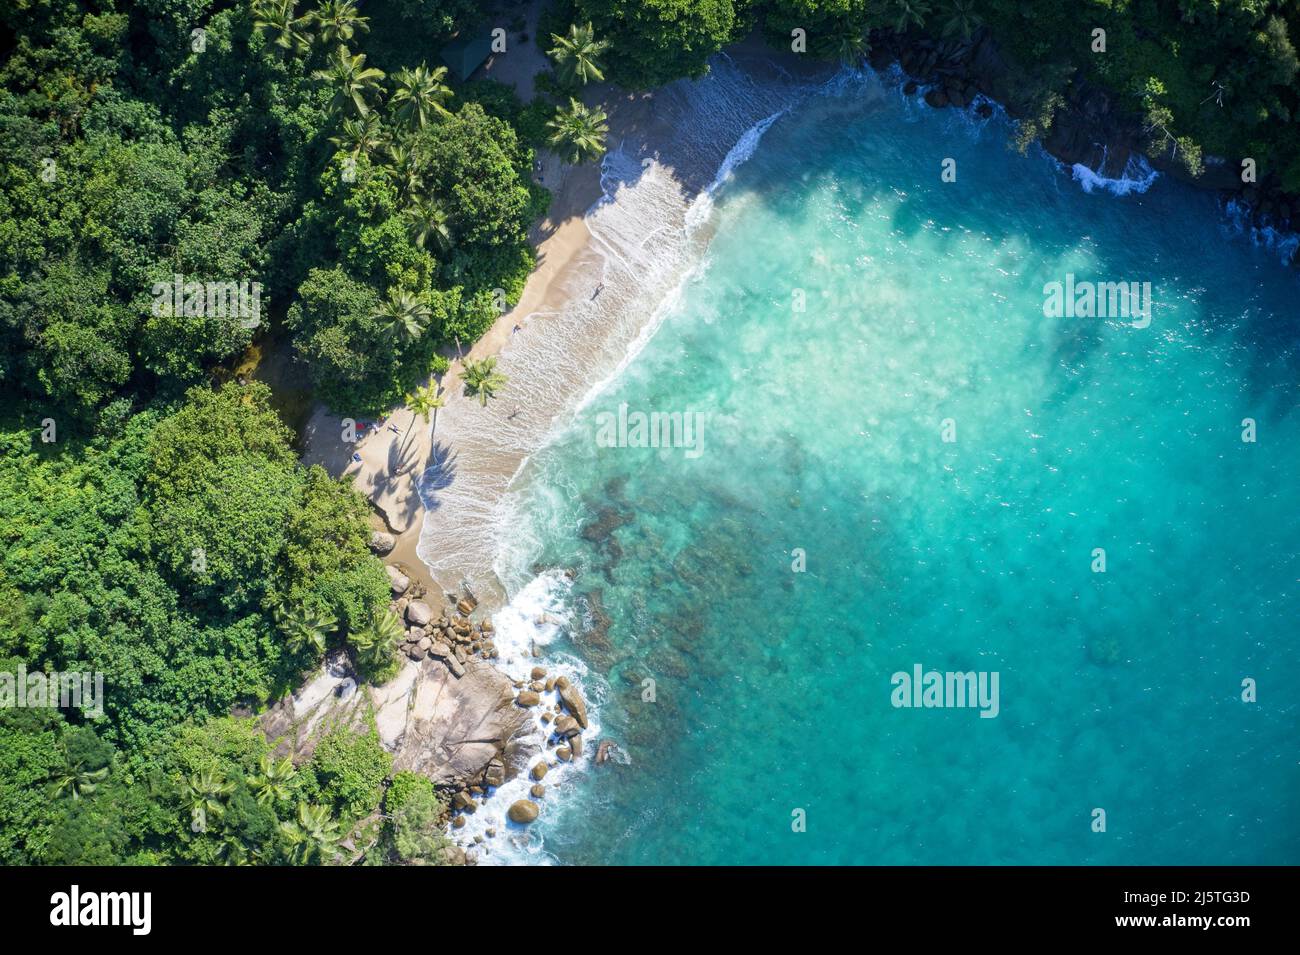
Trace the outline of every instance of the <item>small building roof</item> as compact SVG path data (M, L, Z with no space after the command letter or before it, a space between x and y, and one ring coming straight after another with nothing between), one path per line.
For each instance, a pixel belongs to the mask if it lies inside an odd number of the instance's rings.
M440 52L440 56L456 79L463 82L492 54L492 38L489 28L485 26L478 28L461 30Z

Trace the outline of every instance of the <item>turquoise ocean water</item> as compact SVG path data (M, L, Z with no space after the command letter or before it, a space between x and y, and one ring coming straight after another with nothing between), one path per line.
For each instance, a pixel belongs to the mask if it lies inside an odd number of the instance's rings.
M527 837L532 852L563 863L1166 864L1300 862L1300 646L1297 639L1300 440L1300 282L1268 251L1233 233L1212 198L1161 178L1143 195L1088 191L1041 152L1008 151L1008 122L928 109L895 91L869 97L852 84L781 115L713 197L703 254L645 347L530 459L511 492L519 523L502 574L516 595L565 609L574 623L549 652L579 664L604 737L616 741L626 758L571 774ZM998 671L1000 713L891 706L891 674L916 666L943 671ZM1043 317L1043 284L1075 279L1152 283L1151 326L1116 319ZM598 420L625 402L629 411L701 413L700 450L600 446ZM943 159L956 159L957 182L940 181ZM1246 678L1257 682L1257 703L1241 700ZM1242 442L1245 418L1254 419L1257 441ZM1094 548L1105 549L1106 572L1094 573ZM1105 810L1106 832L1093 832L1094 809Z

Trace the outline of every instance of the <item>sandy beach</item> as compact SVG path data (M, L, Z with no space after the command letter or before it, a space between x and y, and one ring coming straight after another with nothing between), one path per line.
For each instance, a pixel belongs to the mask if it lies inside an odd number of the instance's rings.
M428 425L400 406L352 443L344 442L342 417L317 405L303 430L304 464L320 464L335 476L348 476L375 507L375 527L393 533L398 542L387 558L438 603L445 593L468 586L487 601L505 596L492 568L499 504L516 472L562 414L595 383L592 374L612 371L649 320L645 301L658 302L681 277L673 271L684 258L685 211L716 171L729 148L772 104L747 104L718 116L698 145L723 151L701 156L697 168L679 168L674 156L692 154L683 142L682 118L695 119L714 92L685 80L649 93L628 93L607 83L588 85L582 98L608 113L608 150L627 167L602 187L602 163L570 166L548 151L541 151L539 181L553 193L547 216L529 231L538 259L519 300L462 356L455 355L442 381L447 404ZM480 73L531 96L533 76L550 64L531 39L489 59ZM464 393L459 377L464 358L480 359L496 355L509 383L485 409ZM789 76L763 44L751 41L729 49L728 57L750 70ZM645 208L619 202L637 189L660 197L664 226L651 230ZM527 33L534 37L540 3L529 9ZM448 518L426 525L426 502ZM660 249L646 244L657 231L670 246ZM425 472L425 501L415 486ZM604 229L594 236L593 222Z
M373 526L392 533L398 542L385 561L398 567L431 596L440 599L457 581L436 582L416 552L425 511L415 484L432 461L435 419L426 425L402 405L358 434L355 444L344 440L344 417L317 403L303 431L303 464L319 464L334 476L348 476L375 507ZM565 277L571 276L575 257L587 247L591 237L583 216L602 196L599 163L571 167L551 152L542 152L539 181L553 193L547 216L530 229L530 240L536 250L537 264L515 306L500 317L463 357L477 359L496 355L529 326L530 315L563 308ZM550 63L532 41L490 59L481 70L486 77L514 86L525 101L532 95L533 76ZM648 97L618 96L609 84L598 84L586 90L586 102L604 106L610 116L610 142L626 136L650 114ZM464 359L453 355L450 369L441 379L449 406L438 414L474 400L463 395L459 375ZM529 8L527 33L534 36L540 3Z
M441 601L444 593L416 552L425 511L415 484L431 462L436 417L426 424L402 405L358 435L355 443L344 440L343 417L318 403L313 409L303 433L303 464L319 464L334 476L349 476L374 507L373 527L393 534L398 542L385 561L397 567L430 596ZM536 250L537 263L516 306L503 314L464 357L478 359L498 354L533 312L560 307L556 280L591 239L582 216L601 196L599 164L571 167L549 151L539 156L542 166L538 180L553 193L547 216L530 229L530 241ZM533 96L533 77L550 63L531 39L490 58L480 70L485 77L511 85L525 103ZM459 375L464 359L450 354L453 363L441 380L448 403L470 400L461 395ZM526 33L534 37L542 4L534 3L528 8ZM587 102L602 103L611 90L593 86ZM611 137L618 135L618 121L611 117ZM456 582L444 581L449 590Z

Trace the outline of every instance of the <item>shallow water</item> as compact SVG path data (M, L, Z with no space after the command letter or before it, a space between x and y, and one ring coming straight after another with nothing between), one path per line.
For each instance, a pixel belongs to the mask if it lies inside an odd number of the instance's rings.
M580 663L605 738L617 741L626 761L577 767L551 796L527 840L530 854L568 863L1300 863L1296 615L1300 519L1291 494L1300 460L1296 276L1228 226L1211 198L1160 178L1144 192L1088 191L1044 155L1009 152L1006 120L932 111L864 76L782 114L709 202L702 255L644 348L527 463L506 501L514 515L498 568L510 590L535 604L539 587L575 621L549 648ZM1044 285L1070 273L1081 280L1151 282L1152 320L1043 317ZM926 669L999 673L999 714L983 719L976 708L899 708L891 704L891 674ZM631 411L701 413L700 442L679 448L607 447L599 429L623 402ZM536 581L536 566L574 568L578 579ZM941 182L943 159L956 159L957 182ZM1258 702L1242 702L1244 679L1257 680ZM1242 442L1244 418L1254 419L1258 440ZM1105 832L1093 832L1094 809L1105 810Z

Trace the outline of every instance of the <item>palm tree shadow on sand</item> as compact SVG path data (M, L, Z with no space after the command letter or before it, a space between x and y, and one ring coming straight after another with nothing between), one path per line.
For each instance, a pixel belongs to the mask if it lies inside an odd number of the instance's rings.
M409 472L418 476L417 472L419 467L419 442L413 442L407 438L390 441L387 451L387 458L386 475L390 476L389 480L396 482Z
M416 480L417 490L426 510L435 511L441 504L438 492L450 486L455 479L457 466L456 455L448 444L435 441L432 446L425 470Z

